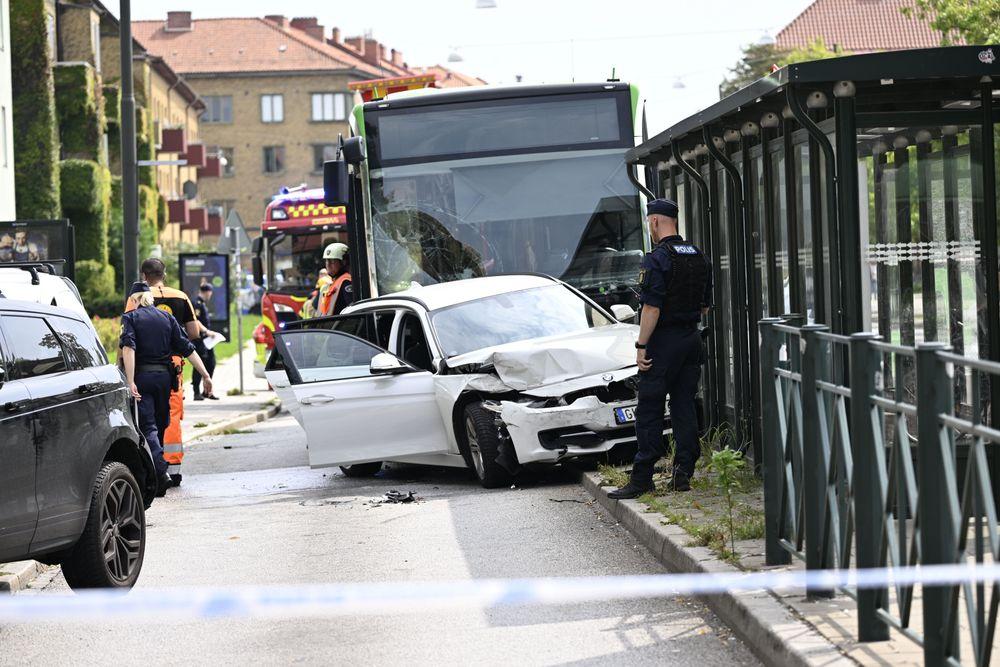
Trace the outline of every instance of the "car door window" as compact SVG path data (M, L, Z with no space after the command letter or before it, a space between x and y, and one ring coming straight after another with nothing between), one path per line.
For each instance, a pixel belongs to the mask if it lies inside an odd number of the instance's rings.
M280 355L292 385L332 380L343 380L370 376L370 364L373 357L386 351L358 338L338 331L318 330L300 330L276 334L276 353Z
M5 334L12 350L13 364L17 376L23 379L66 371L68 367L64 351L59 339L43 318L38 317L18 316L6 316L3 318Z
M422 370L432 371L432 362L429 345L420 320L417 315L411 312L407 312L403 316L399 329L397 349L397 356L408 363Z
M87 368L101 366L108 362L102 346L91 328L81 321L63 317L54 316L47 318L48 324L54 329L62 343L72 363L78 368Z

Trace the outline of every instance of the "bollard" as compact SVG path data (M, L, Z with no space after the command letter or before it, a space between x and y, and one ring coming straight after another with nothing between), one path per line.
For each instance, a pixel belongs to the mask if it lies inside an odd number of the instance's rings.
M858 569L883 567L879 546L881 539L882 523L885 519L885 500L883 491L888 485L888 474L884 448L874 436L875 428L880 428L876 409L870 400L875 391L875 376L881 355L869 343L881 338L873 333L856 333L851 336L849 347L851 400L850 407L851 445L852 450L856 557L856 565ZM861 642L889 640L889 628L879 617L876 611L888 601L886 588L858 590L858 635Z
M780 318L765 318L759 322L761 346L760 365L761 404L764 436L762 445L765 516L765 561L767 565L782 565L791 563L791 554L780 545L781 530L784 520L781 510L781 499L784 483L783 474L783 445L781 441L779 422L779 405L775 389L774 370L778 362L778 349L780 345L780 338L774 330L773 325L783 322Z
M953 405L952 386L946 363L939 358L937 352L949 349L944 343L924 343L916 347L918 447L918 508L920 527L921 564L953 564L959 561L957 533L961 519L957 488L957 473L950 438L943 437L939 416L943 413L951 414ZM924 661L927 666L945 665L949 657L959 658L957 643L947 644L948 629L944 626L947 618L953 623L957 622L957 614L949 614L949 586L923 586Z
M827 344L820 340L815 334L829 330L825 325L812 324L801 327L802 369L801 378L803 471L801 483L803 492L806 570L821 570L830 565L824 542L824 520L829 464L829 430L821 428L822 395L816 384L817 379L828 377L829 367L824 350ZM828 598L834 595L834 590L809 587L807 591L808 598Z

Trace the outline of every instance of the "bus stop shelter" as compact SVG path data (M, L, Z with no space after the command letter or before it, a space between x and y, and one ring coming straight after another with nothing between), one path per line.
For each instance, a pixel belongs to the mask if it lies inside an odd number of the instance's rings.
M886 341L908 346L927 341L947 341L958 354L1000 361L1000 301L997 212L997 130L1000 119L1000 47L969 46L858 55L789 65L661 132L627 153L628 164L645 170L648 195L668 196L679 203L681 231L709 252L715 269L715 306L710 317L713 333L703 391L711 423L730 425L739 445L749 447L760 463L760 366L757 322L764 317L786 315L829 326L832 333L876 332ZM998 427L999 381L982 394L984 421ZM969 389L956 378L956 400L969 403Z

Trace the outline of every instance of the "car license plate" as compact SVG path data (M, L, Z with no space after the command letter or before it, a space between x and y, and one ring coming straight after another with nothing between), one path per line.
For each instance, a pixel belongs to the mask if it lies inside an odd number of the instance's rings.
M615 421L618 425L633 423L635 420L635 406L628 407L614 408Z

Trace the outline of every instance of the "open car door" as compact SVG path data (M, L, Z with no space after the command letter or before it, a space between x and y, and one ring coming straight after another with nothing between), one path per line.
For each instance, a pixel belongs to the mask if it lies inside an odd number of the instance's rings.
M433 373L416 369L363 339L340 330L300 329L275 333L275 352L287 374L291 391L300 411L300 422L306 432L310 465L316 467L343 465L395 459L414 455L439 453L447 450L445 430L435 398Z

